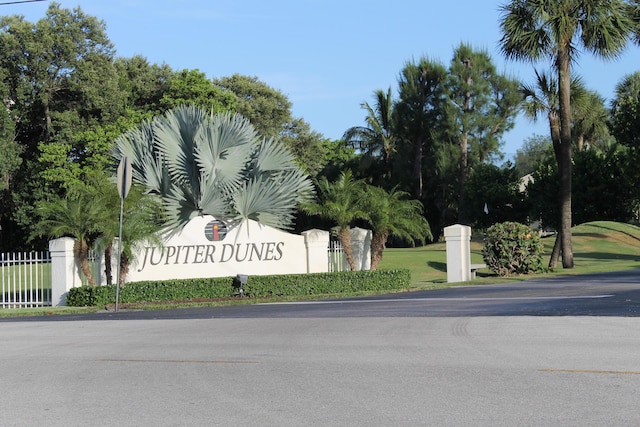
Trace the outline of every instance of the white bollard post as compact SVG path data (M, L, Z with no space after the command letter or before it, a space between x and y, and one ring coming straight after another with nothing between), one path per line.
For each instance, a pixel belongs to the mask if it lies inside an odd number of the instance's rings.
M365 270L370 270L371 264L371 249L370 251L372 231L370 230L364 229L357 227L350 229L352 249L354 259L356 267L356 271Z
M304 236L307 255L306 259L307 261L307 273L312 273L327 272L329 259L328 251L329 241L330 239L328 231L316 229L312 229L300 233Z
M455 224L444 229L444 234L446 242L447 274L447 282L459 282L471 280L470 257L470 248L471 228L460 224Z
M51 257L52 301L52 306L62 306L66 305L66 297L69 290L73 287L80 286L81 284L80 272L73 254L74 238L64 237L53 240L49 242L49 249Z

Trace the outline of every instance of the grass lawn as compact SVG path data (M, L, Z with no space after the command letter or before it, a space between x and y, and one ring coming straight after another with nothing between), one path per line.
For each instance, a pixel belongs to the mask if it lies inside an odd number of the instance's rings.
M519 281L531 278L548 277L560 275L615 271L640 268L640 226L612 222L602 221L588 223L574 227L572 233L573 239L574 269L562 269L561 262L555 271L543 274L500 278L487 269L479 270L477 280L460 283L465 285ZM385 252L379 268L408 268L412 274L412 286L416 289L425 289L449 286L446 282L446 253L445 242L414 248L388 248ZM482 236L474 235L471 244L471 263L482 263ZM544 245L544 263L547 264L555 241L555 236L542 238Z

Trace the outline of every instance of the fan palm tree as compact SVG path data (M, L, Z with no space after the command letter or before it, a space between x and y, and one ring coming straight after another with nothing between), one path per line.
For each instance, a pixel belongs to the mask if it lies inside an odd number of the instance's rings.
M388 192L380 187L367 186L364 209L367 213L366 219L372 228L371 251L371 269L375 271L382 259L387 240L392 235L408 242L413 246L415 240L423 244L432 237L431 230L428 222L423 215L423 205L417 200L408 200L409 193L394 188Z
M364 182L360 180L354 180L351 171L347 170L341 173L334 183L330 183L325 176L317 182L318 200L314 202L303 204L302 209L306 212L335 222L338 227L338 238L341 243L351 271L356 271L356 266L352 249L350 233L350 224L357 219L365 219L368 215L362 210L364 193Z
M393 127L393 101L391 91L391 87L386 92L379 90L375 91L374 95L376 102L373 107L367 102L360 105L367 111L366 126L349 128L343 135L344 140L352 144L366 155L375 158L381 159L384 169L384 178L388 180L391 178L391 158L396 150L396 138Z
M190 106L180 106L126 133L117 139L115 155L117 159L126 156L131 160L134 181L141 184L152 194L158 195L164 205L167 229L176 233L194 217L200 215L210 215L234 225L251 218L262 224L278 228L291 228L297 205L310 199L313 191L312 181L297 166L290 151L273 139L260 139L248 120L239 115L227 113L210 114L201 108Z
M507 58L535 62L542 59L550 59L557 73L560 130L559 145L556 149L557 160L559 165L561 228L561 243L563 268L573 268L574 264L571 237L572 216L571 207L571 111L570 98L571 64L577 60L579 46L596 55L605 58L612 58L621 53L632 36L636 26L628 2L621 0L612 0L604 2L600 0L513 0L509 3L499 7L502 13L500 25L503 36L500 41L502 51Z

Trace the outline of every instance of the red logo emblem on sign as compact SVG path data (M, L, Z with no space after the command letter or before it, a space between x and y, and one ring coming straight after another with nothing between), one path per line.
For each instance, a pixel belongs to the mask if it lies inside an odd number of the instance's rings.
M206 238L210 241L220 241L224 239L227 233L227 226L221 221L215 220L208 223L205 227L204 231Z

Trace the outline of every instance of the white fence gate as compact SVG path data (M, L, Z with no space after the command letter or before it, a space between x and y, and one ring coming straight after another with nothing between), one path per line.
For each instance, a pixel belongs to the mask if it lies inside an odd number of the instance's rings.
M0 253L0 308L38 307L51 305L51 258L48 251L42 252Z
M331 272L345 271L350 269L347 263L343 248L339 240L330 240L328 250L328 271Z

